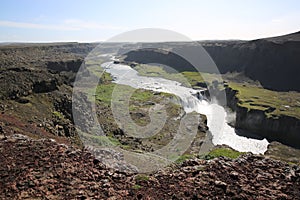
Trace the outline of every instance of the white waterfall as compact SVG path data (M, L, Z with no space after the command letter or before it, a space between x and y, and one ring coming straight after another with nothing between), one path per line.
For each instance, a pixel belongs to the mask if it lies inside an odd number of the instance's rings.
M225 119L227 114L224 108L216 104L211 104L204 100L199 100L195 95L198 91L190 88L184 87L178 82L161 78L155 77L151 77L139 76L137 71L126 65L116 64L110 62L102 65L104 69L114 77L116 78L115 82L119 84L129 85L135 88L140 88L152 90L160 92L165 92L169 93L174 94L180 98L182 102L184 109L187 113L195 111L199 113L204 114L207 116L209 130L211 131L213 138L212 142L216 145L219 144L225 144L239 151L244 152L251 152L256 154L265 152L269 143L266 139L260 140L245 137L237 135L234 128L228 125Z

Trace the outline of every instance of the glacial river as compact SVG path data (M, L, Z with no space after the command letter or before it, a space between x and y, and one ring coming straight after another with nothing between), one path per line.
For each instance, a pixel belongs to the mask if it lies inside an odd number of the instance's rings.
M227 119L227 114L224 108L220 105L209 103L208 101L199 99L194 96L198 91L190 88L184 87L178 82L157 77L153 77L139 76L137 71L129 66L121 64L113 64L113 62L109 62L102 65L103 68L115 78L114 82L121 84L128 85L135 88L139 88L174 94L181 99L184 109L187 113L195 111L207 116L207 124L212 135L212 143L215 145L220 145L225 144L241 152L251 152L256 154L263 153L267 150L268 142L266 139L260 140L237 135L235 129L227 124L226 117Z

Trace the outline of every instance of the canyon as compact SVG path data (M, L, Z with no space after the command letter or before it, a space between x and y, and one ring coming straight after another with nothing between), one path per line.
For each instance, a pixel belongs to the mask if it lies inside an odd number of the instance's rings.
M0 161L0 197L5 199L18 198L40 198L46 195L51 199L64 198L124 198L129 199L166 198L225 198L270 198L299 199L299 157L300 153L299 96L299 32L285 36L248 41L198 41L216 64L224 82L215 81L213 75L210 82L206 82L194 76L195 68L184 59L173 53L172 49L190 52L193 57L194 43L163 43L166 49L154 49L158 45L151 43L137 44L141 48L134 51L127 52L134 44L124 43L66 43L32 44L8 44L0 46ZM85 59L99 44L103 54L121 58L118 62L123 62L136 69L144 64L157 63L170 66L186 78L194 89L204 88L222 91L226 93L226 105L237 117L229 123L232 128L252 131L256 136L241 132L240 136L259 140L266 138L270 143L264 155L255 155L251 153L239 152L225 145L212 145L206 116L191 112L198 117L196 135L183 155L176 157L170 165L146 174L139 173L130 165L124 161L124 155L108 149L98 150L84 144L81 137L88 138L92 144L113 144L125 151L133 152L137 154L150 153L162 148L171 140L178 128L181 120L188 113L180 103L180 99L163 91L153 91L142 88L138 89L129 102L130 116L135 123L144 126L150 122L149 108L157 104L166 106L168 115L165 126L159 134L149 139L142 139L129 136L124 128L119 126L114 120L111 104L111 96L116 85L114 77L98 69L98 63L89 62ZM75 109L80 113L83 133L79 133L75 123L73 106L74 82L78 74L83 80L87 77L100 78L93 95L85 97ZM105 135L90 135L85 133L93 130L92 96L94 100L97 118ZM200 149L205 143L210 143L204 154L199 154ZM207 92L200 93L209 100L213 100L213 96ZM166 76L172 76L174 72L162 67ZM209 66L203 66L203 73L211 73ZM83 82L88 86L89 82Z

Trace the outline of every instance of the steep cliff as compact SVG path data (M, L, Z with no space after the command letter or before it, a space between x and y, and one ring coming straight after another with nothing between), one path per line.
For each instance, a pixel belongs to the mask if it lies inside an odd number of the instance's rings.
M300 32L285 36L249 41L211 41L199 42L208 53L216 64L221 73L234 72L242 72L248 77L254 80L258 80L264 88L266 88L278 91L300 91L300 80L298 76L300 73L300 69L299 65L300 61L300 42L298 39L300 35ZM172 52L186 51L190 55L196 51L201 51L194 42L189 43L182 43L179 45L175 43L168 43L160 45L169 52L157 50L155 44L151 45L149 44L140 46L143 48L126 53L125 61L132 61L140 63L160 63L170 66L180 72L185 71L195 71L195 68L191 64L181 57ZM198 61L203 67L201 72L209 72L211 66L204 66L207 63L200 57L204 55L194 55L198 57Z
M237 96L238 91L228 87L225 89L227 97L227 105L236 112L236 120L235 127L243 129L248 130L257 134L258 135L266 138L270 141L278 141L284 144L286 144L300 149L300 119L292 116L285 115L281 115L274 117L267 114L272 109L268 108L264 110L255 109L251 108L250 109L241 105L241 100Z
M95 44L62 43L60 44L27 44L15 46L2 46L0 49L0 106L1 115L0 116L0 125L3 133L7 135L13 133L20 133L34 136L35 137L49 137L64 141L72 142L80 145L73 123L71 108L72 98L72 86L76 73L83 62L83 58L91 49Z
M281 91L291 91L289 90L300 91L300 80L298 76L300 69L299 65L300 61L299 53L300 54L300 41L289 41L282 43L277 43L266 40L255 40L247 42L234 44L226 44L218 46L211 45L209 46L204 44L204 47L213 59L218 67L221 73L232 72L232 71L243 72L245 75L254 80L258 80L265 88Z

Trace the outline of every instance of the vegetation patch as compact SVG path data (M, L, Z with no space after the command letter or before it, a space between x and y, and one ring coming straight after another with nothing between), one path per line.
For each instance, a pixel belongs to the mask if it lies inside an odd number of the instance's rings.
M135 176L135 180L138 181L148 181L149 180L149 176L144 174L139 174Z
M194 157L196 156L189 154L184 154L180 156L179 157L175 162L179 164L184 162L185 161Z
M89 141L92 144L102 146L120 146L121 144L116 138L109 136L104 136L92 135L87 133L81 132L79 136L85 139L85 141Z
M136 189L141 189L143 187L140 185L136 184L132 186L132 189L138 190Z
M205 81L201 75L197 72L193 72L185 71L187 72L183 72L181 73L185 76L183 77L186 77L188 81L192 86L196 86L200 83L202 84L206 84Z
M134 68L141 76L156 77L161 77L165 79L176 81L182 84L183 86L188 87L194 87L192 88L199 87L207 87L211 85L216 80L222 80L220 75L208 73L200 72L185 71L180 73L178 72L167 72L162 66L148 65L144 64L140 64L134 67Z
M216 148L211 151L206 155L205 156L204 158L207 159L212 159L220 157L225 157L233 159L239 158L238 157L243 154L245 153L241 152L232 149L221 147L219 148Z
M237 95L236 95L239 100L239 104L240 106L248 108L248 110L253 109L261 110L265 112L268 117L273 117L275 118L281 115L285 115L300 118L300 93L296 92L281 92L273 91L256 86L256 85L236 83L230 82L229 87L233 89L238 91Z
M54 111L53 114L54 116L60 119L64 119L64 115L61 113L57 111Z
M180 121L180 117L183 111L182 107L179 103L179 98L172 94L142 89L136 89L126 85L113 83L109 74L101 74L104 81L100 81L96 88L91 88L88 92L88 99L91 101L95 101L96 105L96 109L101 112L97 112L98 120L105 135L110 137L108 139L102 136L83 135L83 137L95 144L106 145L115 144L126 150L146 152L151 152L164 146L170 142L177 131ZM160 131L151 137L138 140L129 136L127 132L130 129L122 129L121 131L113 115L111 107L112 100L115 104L115 109L123 110L123 108L117 105L125 102L123 101L129 101L129 113L132 120L139 126L146 126L151 122L149 112L151 108L158 109L154 106L163 106L167 114L166 122ZM130 97L128 97L128 93L132 93ZM161 112L159 109L154 112Z
M151 65L141 64L134 67L134 69L138 72L140 76L156 77L160 77L162 78L179 82L186 86L189 86L189 82L187 80L182 74L177 72L171 73L166 72L162 66L157 66Z

